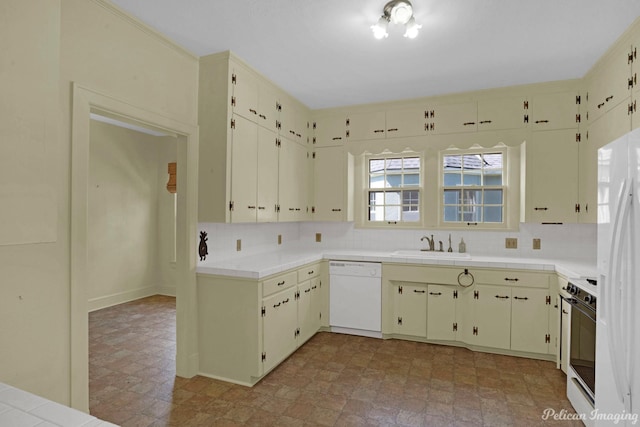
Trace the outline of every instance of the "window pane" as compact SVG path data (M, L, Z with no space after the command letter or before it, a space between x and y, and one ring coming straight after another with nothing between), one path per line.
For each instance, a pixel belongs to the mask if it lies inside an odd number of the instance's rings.
M463 202L465 205L476 204L481 204L483 203L482 198L482 190L464 190L463 197Z
M444 193L444 203L447 204L460 204L461 202L461 190L445 190Z
M484 185L489 186L495 185L498 186L502 185L502 172L500 171L485 171L484 176Z
M374 174L370 175L369 188L384 188L385 184L384 174L372 175Z
M402 186L402 175L398 174L393 174L395 175L387 175L386 186L388 188L397 188Z
M371 159L369 162L369 169L370 173L381 172L384 170L384 160L382 159Z
M446 155L448 156L443 156L443 168L445 171L454 170L461 170L462 168L462 156L450 155Z
M446 172L444 175L444 186L457 186L461 184L462 180L462 176L460 173L456 173Z
M463 222L482 222L482 209L478 206L464 206L463 209Z
M460 221L459 212L460 212L458 207L456 206L445 206L444 209L444 221L451 222L456 222Z
M409 222L415 222L419 221L419 211L415 210L403 210L402 215L402 221Z
M385 207L385 211L384 218L385 216L385 221L400 221L401 219L401 206L387 206Z
M396 158L394 159L386 159L386 165L385 165L387 172L392 171L397 171L402 170L402 159Z
M487 222L498 223L502 222L502 207L500 206L491 206L487 207L484 207L484 221Z
M402 202L401 196L401 192L385 192L384 195L384 204L387 205L400 205Z
M488 205L493 204L497 205L501 205L503 203L502 200L502 195L503 191L501 190L485 190L484 193L484 203Z
M370 198L369 204L373 206L379 205L383 205L384 203L384 194L386 193L382 192L370 191L369 194L369 200Z
M406 173L412 170L420 170L420 158L418 157L409 157L403 159L403 167Z
M482 185L481 175L481 171L477 171L473 170L475 171L465 171L465 173L463 176L463 183L465 186L478 185Z
M474 155L463 155L463 169L465 172L473 170L481 170L483 164L482 159L480 155L472 154Z
M406 205L416 205L416 207L419 203L419 192L417 191L403 191L403 204Z
M405 174L404 177L404 186L418 186L419 184L419 174Z

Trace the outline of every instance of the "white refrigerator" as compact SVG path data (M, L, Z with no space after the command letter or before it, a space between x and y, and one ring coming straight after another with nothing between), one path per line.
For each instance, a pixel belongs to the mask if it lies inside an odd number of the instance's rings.
M596 346L595 414L590 414L598 425L640 425L638 414L640 410L640 197L640 130L636 130L601 148L598 153L598 192L597 259L599 296L597 309Z

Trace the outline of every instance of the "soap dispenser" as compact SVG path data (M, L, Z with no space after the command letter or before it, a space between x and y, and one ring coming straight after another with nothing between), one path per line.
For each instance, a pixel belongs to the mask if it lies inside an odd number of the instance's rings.
M465 253L466 251L466 245L463 239L464 238L461 238L461 242L459 244L459 253Z

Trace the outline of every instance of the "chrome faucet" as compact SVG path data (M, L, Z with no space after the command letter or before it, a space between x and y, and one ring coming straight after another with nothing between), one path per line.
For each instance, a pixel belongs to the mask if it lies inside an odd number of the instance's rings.
M420 240L422 241L427 240L429 247L428 251L434 251L435 249L435 243L433 235L430 236L432 237L423 236Z

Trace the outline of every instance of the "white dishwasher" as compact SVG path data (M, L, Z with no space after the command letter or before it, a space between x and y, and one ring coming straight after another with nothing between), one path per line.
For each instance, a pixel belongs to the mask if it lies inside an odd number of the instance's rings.
M370 262L340 261L330 261L329 267L330 277L330 321L331 331L341 333L381 338L381 264Z

